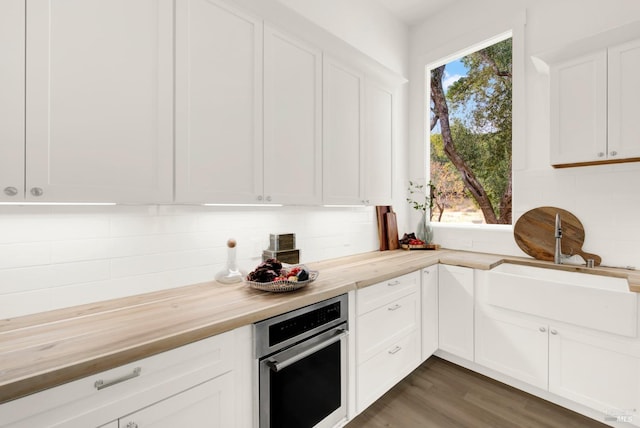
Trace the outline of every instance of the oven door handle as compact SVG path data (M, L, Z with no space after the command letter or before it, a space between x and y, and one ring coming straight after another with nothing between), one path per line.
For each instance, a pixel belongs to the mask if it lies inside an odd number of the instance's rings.
M327 339L306 349L290 358L283 361L278 361L272 358L267 361L267 364L273 372L278 372L320 350L340 340L348 334L345 328L338 328L330 332L331 336Z

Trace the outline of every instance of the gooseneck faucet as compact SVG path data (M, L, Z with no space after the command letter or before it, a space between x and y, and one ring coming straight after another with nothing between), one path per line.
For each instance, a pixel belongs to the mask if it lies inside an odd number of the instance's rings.
M562 249L561 245L562 241L562 231L561 218L559 213L556 213L555 220L555 241L554 264L562 264L564 259L568 257L564 255L562 253Z

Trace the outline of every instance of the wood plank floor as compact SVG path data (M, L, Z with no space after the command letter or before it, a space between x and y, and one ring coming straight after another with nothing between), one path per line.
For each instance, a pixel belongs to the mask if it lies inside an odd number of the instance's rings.
M547 427L578 428L605 427L606 425L456 365L436 357L432 357L346 426L346 428L458 428Z

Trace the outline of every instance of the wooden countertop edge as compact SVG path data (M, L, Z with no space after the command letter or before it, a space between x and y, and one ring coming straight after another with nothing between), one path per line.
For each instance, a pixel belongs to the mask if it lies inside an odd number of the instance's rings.
M357 289L362 288L439 263L488 270L504 263L511 263L624 278L628 280L630 291L640 292L640 274L622 269L561 265L529 258L448 250L422 251L395 250L391 251L366 253L308 264L310 268L319 270L321 274L317 282L293 293L266 293L237 286L225 288L214 282L210 282L90 304L12 319L0 320L0 360L12 353L15 362L22 365L20 374L4 367L0 368L0 404L6 402L166 351L326 299ZM219 296L228 299L211 306L211 310L227 308L229 313L217 318L214 314L205 322L186 316L183 328L164 335L160 334L162 328L155 329L155 334L138 331L127 335L120 331L132 343L142 333L146 338L125 346L123 340L104 345L104 349L87 354L67 352L79 359L57 364L55 359L47 366L46 352L68 339L60 331L59 325L68 324L78 329L81 324L91 326L91 319L102 319L112 315L114 319L142 308L152 310L166 306L179 307L181 302L188 300L194 293L214 299ZM48 338L25 345L25 339L15 342L24 348L15 350L8 339L3 345L3 337L27 336L37 333ZM47 327L59 334L46 336ZM27 357L38 361L42 367L32 363ZM45 352L44 357L37 352Z

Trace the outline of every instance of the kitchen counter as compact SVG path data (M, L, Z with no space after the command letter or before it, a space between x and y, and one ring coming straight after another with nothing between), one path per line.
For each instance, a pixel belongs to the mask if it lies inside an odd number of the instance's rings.
M590 269L574 266L559 266L533 259L448 250L426 251L398 251L373 252L308 264L309 268L320 271L319 278L308 286L292 293L269 293L252 289L242 284L224 285L214 281L162 291L79 306L0 321L0 404L23 396L106 370L279 314L439 263L488 270L504 262L525 264L628 278L630 291L640 292L640 275L635 271L602 268Z

